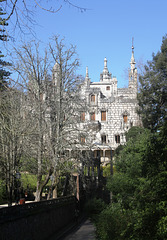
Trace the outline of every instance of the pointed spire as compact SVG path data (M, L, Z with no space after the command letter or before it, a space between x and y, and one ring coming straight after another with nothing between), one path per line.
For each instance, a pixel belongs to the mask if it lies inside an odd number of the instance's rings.
M132 38L132 52L131 63L134 63L135 62L134 55L134 45L133 44L134 38Z
M88 72L88 67L86 67L86 71L85 82L88 87L90 83L90 80Z
M104 61L104 66L103 73L104 75L108 75L109 72L107 66L107 60L105 56Z
M100 81L103 82L103 81L107 82L111 81L111 75L108 70L107 64L107 60L105 56L104 61L104 67L103 71L100 75Z
M133 45L134 38L132 38L132 50L131 63L130 61L131 68L129 72L129 88L135 89L137 92L137 69L135 65L136 63L134 57L134 43Z
M131 70L135 69L135 65L136 63L134 57L134 46L133 41L134 43L134 38L132 38L132 53L130 65L131 65Z
M107 64L107 60L105 56L104 61L104 68L103 72L107 72L106 71L108 72Z
M105 56L104 61L104 68L107 68L107 60Z
M89 78L88 69L88 67L86 67L86 78Z

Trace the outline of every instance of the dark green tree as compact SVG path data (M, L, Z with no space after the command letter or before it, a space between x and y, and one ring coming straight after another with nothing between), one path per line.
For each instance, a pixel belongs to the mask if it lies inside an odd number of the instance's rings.
M127 134L127 138L128 140L126 144L115 156L116 173L108 180L108 187L113 195L112 204L100 214L99 219L96 224L98 229L97 233L99 238L104 240L111 239L116 239L155 240L162 240L167 239L167 232L166 228L167 218L167 163L167 140L166 136L167 132L167 121L165 121L159 132L153 133L147 129L133 127Z
M140 90L138 96L139 106L140 106L139 110L139 114L141 115L144 127L151 129L151 131L157 131L163 124L164 120L167 116L167 34L163 37L161 49L156 55L154 53L153 56L152 61L149 61L145 67L145 71L144 74L139 77L140 85Z
M7 86L7 78L9 77L10 73L9 71L5 70L6 67L10 65L9 62L4 61L3 59L4 55L3 55L1 50L0 51L0 91L5 90ZM5 33L5 28L8 24L5 19L6 18L2 18L4 17L2 16L6 14L4 13L2 8L0 6L0 38L2 45L1 43L1 48L2 48L3 43L2 43L3 42L6 41L7 41L7 35ZM0 2L4 2L4 0L0 0Z
M126 135L127 141L126 145L123 146L122 150L119 151L115 156L115 162L116 172L112 178L108 181L108 186L111 191L112 191L113 195L113 200L117 202L121 202L123 207L128 208L131 203L132 203L132 199L134 198L134 193L136 189L140 184L140 180L143 176L143 170L145 163L143 157L146 151L148 143L149 143L150 134L151 134L149 130L138 127L132 127Z

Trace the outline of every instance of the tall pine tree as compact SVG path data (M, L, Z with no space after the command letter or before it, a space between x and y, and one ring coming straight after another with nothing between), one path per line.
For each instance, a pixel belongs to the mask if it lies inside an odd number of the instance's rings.
M1 49L0 52L0 91L4 91L6 89L7 85L7 78L9 77L10 73L9 71L5 70L6 67L10 65L10 63L3 60L4 54L3 56ZM2 18L4 17L2 16L6 14L4 13L2 8L0 6L0 40L4 42L5 41L7 41L7 35L5 33L5 26L9 25L8 24L5 19L6 18ZM4 2L4 0L0 0L0 2ZM2 44L1 47L2 49Z

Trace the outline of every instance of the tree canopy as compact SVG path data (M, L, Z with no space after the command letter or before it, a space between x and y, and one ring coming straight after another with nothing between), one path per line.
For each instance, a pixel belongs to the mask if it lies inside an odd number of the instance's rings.
M167 36L166 34L163 38L162 42L161 49L157 54L153 54L153 59L146 64L148 65L145 65L145 70L144 74L139 77L140 85L140 90L138 95L139 107L140 107L138 112L141 115L144 127L151 129L151 131L157 131L163 124L167 117Z
M108 181L108 187L110 191L112 191L113 196L112 203L101 213L97 222L97 232L100 239L115 239L156 240L163 240L167 238L166 223L167 219L166 216L167 196L166 192L167 180L167 166L166 162L167 156L167 140L165 136L167 129L167 121L158 133L151 133L150 130L141 128L135 129L133 128L129 131L127 144L123 148L115 157L116 172ZM137 136L135 136L131 133L135 131Z

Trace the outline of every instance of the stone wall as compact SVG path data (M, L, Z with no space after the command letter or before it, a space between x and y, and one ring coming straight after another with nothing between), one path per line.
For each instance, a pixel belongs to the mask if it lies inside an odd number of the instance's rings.
M53 234L58 233L75 220L76 198L74 197L64 197L62 198L46 201L31 203L0 209L0 240L19 240L21 239L26 240L42 240L49 239Z

